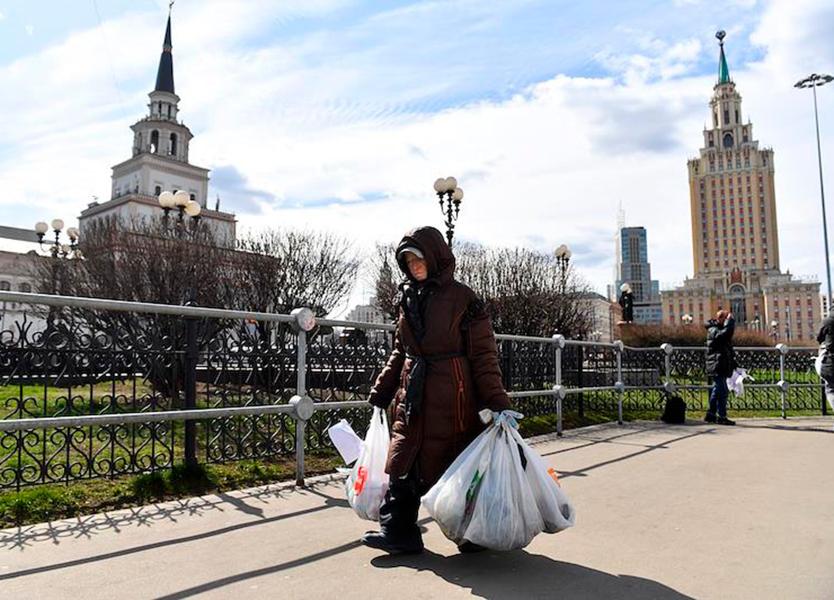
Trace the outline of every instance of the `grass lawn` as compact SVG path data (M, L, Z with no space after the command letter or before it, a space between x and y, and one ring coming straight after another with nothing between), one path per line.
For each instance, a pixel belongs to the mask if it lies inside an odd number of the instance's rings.
M294 480L295 474L295 462L294 457L272 461L246 461L217 465L199 465L191 470L181 463L170 469L136 476L75 482L68 485L53 484L35 487L17 492L0 493L0 527L5 528L143 505L148 503L238 489L280 481ZM341 458L331 452L308 452L305 457L305 468L309 476L330 473L343 464Z

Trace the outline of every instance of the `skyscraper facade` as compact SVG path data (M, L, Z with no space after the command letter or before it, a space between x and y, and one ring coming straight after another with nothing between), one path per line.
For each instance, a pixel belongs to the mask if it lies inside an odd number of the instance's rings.
M753 123L744 120L741 97L730 75L723 44L724 32L719 32L720 53L718 78L709 105L709 126L705 127L699 157L688 160L694 277L686 280L681 288L662 291L663 319L667 323L707 321L719 308L732 311L739 326L761 331L781 341L810 341L820 320L819 283L801 281L780 270L773 149L759 147L759 142L753 138Z

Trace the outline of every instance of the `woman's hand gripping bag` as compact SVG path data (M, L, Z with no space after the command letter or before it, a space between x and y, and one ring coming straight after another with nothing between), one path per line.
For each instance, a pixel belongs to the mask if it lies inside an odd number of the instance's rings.
M384 472L390 441L386 412L381 409L375 407L373 413L359 457L350 472L345 484L349 503L359 517L367 520L378 521L380 508L388 488L389 476Z

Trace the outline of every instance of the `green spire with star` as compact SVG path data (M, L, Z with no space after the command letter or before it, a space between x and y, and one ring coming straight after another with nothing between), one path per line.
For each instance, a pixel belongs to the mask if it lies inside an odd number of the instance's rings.
M726 35L725 31L719 31L716 35L719 41L720 47L719 70L719 84L722 84L730 82L729 69L727 63L723 44L723 40Z

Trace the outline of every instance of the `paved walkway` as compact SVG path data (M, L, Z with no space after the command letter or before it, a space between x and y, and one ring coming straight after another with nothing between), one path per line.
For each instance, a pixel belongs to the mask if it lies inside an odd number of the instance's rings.
M751 598L834 599L834 419L821 419L749 420L732 429L704 425L666 426L654 423L598 426L567 432L564 438L537 442L536 449L563 474L563 485L577 506L577 527L557 535L539 535L528 548L516 552L463 555L425 518L427 552L417 557L388 557L357 544L357 538L372 525L353 516L338 482L322 482L302 491L273 486L16 529L0 531L0 598L92 599L97 598L311 598L315 599L438 598L610 598L614 599Z

